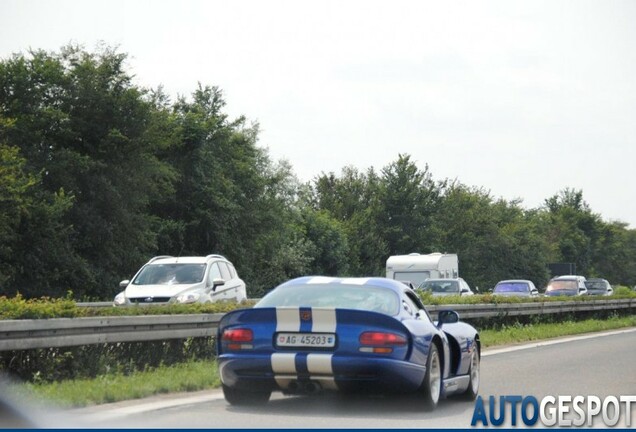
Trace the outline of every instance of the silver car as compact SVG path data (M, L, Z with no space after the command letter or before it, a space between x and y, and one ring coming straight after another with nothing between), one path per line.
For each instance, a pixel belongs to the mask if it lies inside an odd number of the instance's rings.
M598 278L590 278L585 281L585 285L588 291L588 295L608 296L613 294L613 289L608 281L604 279Z
M463 278L448 278L446 279L427 279L419 285L418 290L428 291L434 296L444 296L457 295L459 296L474 295L474 294L470 287Z
M120 282L121 292L114 298L114 306L120 306L138 304L160 304L175 303L179 304L198 303L209 303L219 301L235 301L240 302L247 299L245 283L238 275L232 263L223 256L214 254L203 257L182 257L162 256L154 257L139 270L132 279Z

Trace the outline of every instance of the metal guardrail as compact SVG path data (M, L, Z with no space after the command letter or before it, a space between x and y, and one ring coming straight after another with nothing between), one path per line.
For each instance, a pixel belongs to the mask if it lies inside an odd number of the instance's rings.
M428 306L429 313L434 314L443 309L452 309L459 313L460 317L466 319L502 317L509 316L521 316L566 313L573 313L605 310L636 309L636 299L611 299L607 300L569 301L559 301L524 303L478 304L460 304Z
M72 346L107 343L132 342L214 336L219 322L223 314L216 314L128 316L118 317L63 318L32 320L8 320L0 321L0 351Z
M134 342L214 336L223 313L211 314L123 316L119 317L64 318L33 320L0 320L0 351L19 350L41 348L74 346L105 343ZM484 304L463 304L428 306L428 311L433 317L442 309L453 309L466 319L582 312L604 310L636 309L636 299L621 299L617 300L572 301L525 303Z

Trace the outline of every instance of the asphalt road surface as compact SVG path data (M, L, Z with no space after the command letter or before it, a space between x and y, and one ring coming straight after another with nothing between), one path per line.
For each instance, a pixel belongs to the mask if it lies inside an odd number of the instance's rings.
M453 399L443 400L434 412L425 412L414 397L345 397L329 394L306 397L287 397L275 392L268 404L258 407L232 407L225 402L219 390L189 394L167 395L136 401L113 404L65 412L46 426L51 427L168 428L469 428L476 403ZM511 395L534 396L540 400L545 396L574 395L606 397L612 395L636 395L636 327L591 337L581 337L485 351L481 363L481 383L480 394L486 401L489 396ZM632 407L632 429L636 424L636 402ZM625 427L624 416L618 426ZM596 427L604 426L595 422Z

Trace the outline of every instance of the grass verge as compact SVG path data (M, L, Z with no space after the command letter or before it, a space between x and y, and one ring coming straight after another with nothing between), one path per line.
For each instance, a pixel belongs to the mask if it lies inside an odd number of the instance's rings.
M134 373L130 375L106 375L93 379L71 380L52 383L20 384L16 390L20 393L25 393L42 400L53 401L58 405L65 407L79 407L140 398L163 393L194 391L215 388L221 386L215 361L193 361L175 366L158 368L150 371ZM557 337L636 326L636 315L625 317L619 317L602 320L594 319L576 322L563 322L555 324L515 325L496 330L482 330L480 334L483 347L488 347L546 339Z
M45 402L53 401L57 406L66 407L80 407L147 397L157 394L194 391L219 387L220 383L217 366L214 360L208 361L193 361L168 367L162 367L147 371L133 373L129 375L117 374L103 375L93 379L68 380L50 383L29 383L17 385L15 390L20 394Z
M586 333L603 331L627 327L631 327L636 326L636 315L621 317L616 317L605 319L592 319L581 321L568 321L556 323L546 323L527 325L516 325L506 326L500 329L487 329L480 331L480 336L483 347L488 347L533 341Z

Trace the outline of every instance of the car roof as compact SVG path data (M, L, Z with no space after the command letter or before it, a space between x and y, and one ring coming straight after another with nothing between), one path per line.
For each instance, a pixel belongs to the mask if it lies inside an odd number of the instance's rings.
M224 257L220 255L210 255L206 256L192 256L174 257L170 257L166 256L156 257L152 259L147 263L151 264L175 264L179 263L186 264L204 264L211 260L220 260L227 261Z
M563 276L558 276L553 278L552 280L578 280L583 279L581 280L585 280L587 279L583 276L577 275L561 275Z
M428 278L423 282L431 282L448 281L459 281L463 279L461 278Z
M304 276L287 281L279 286L280 287L290 285L315 285L319 286L321 284L343 284L365 286L370 286L387 288L400 293L404 292L404 290L408 288L403 282L391 279L379 277L357 277L347 278L320 276Z
M511 279L509 280L503 280L498 282L497 284L508 283L531 283L533 282L529 280L519 279Z

